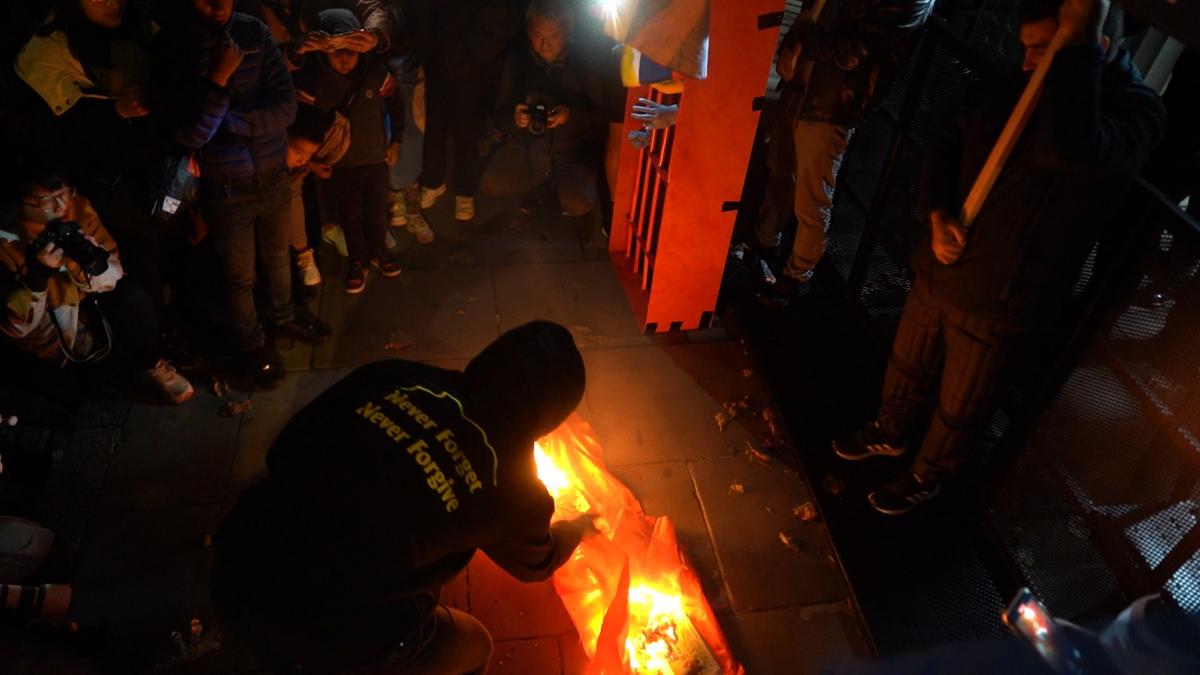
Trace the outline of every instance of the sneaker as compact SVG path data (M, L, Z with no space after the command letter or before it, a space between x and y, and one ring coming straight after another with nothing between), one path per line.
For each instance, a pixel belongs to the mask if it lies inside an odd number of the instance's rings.
M273 389L283 380L286 374L286 369L282 357L276 349L265 347L254 351L244 353L240 358L239 370L245 376L252 378L256 384L268 389Z
M842 459L850 461L858 461L874 456L896 457L904 454L908 448L907 443L888 438L880 428L878 422L873 422L861 430L849 436L838 437L833 440L832 445L835 454Z
M875 510L886 515L901 515L907 513L920 504L930 500L941 492L941 484L933 479L923 479L911 472L906 472L869 494L868 501Z
M365 288L366 281L368 272L366 266L360 262L355 261L350 264L345 280L344 287L345 292L349 294L357 294L362 292Z
M767 289L759 294L759 302L764 306L775 309L787 308L808 294L810 290L810 282L806 280L799 280L787 275L780 275L774 284L767 287Z
M194 393L193 387L185 377L176 371L170 362L160 358L154 367L146 371L146 375L164 397L169 401L176 404L182 403L190 399Z
M385 231L384 244L384 248L387 250L392 250L398 246L398 241L393 231L393 228L389 226Z
M371 265L383 276L387 278L393 278L399 276L402 272L401 266L390 259L383 256L377 256L371 259Z
M413 213L409 218L407 229L416 239L421 244L428 244L433 242L435 238L435 233L421 213Z
M298 304L293 319L288 322L275 325L271 334L277 339L288 338L307 344L316 344L324 341L332 335L332 326Z
M336 224L330 224L323 228L322 239L334 246L338 253L344 257L349 257L347 245L344 232L340 225Z
M318 268L315 261L314 251L310 248L306 249L297 253L296 264L299 270L303 284L306 286L317 286L321 284L322 279Z
M475 206L473 197L469 196L459 196L455 195L455 209L454 216L457 221L467 221L472 220L475 216Z
M407 208L403 193L393 193L390 208L390 225L393 227L401 227L408 224L408 217Z
M422 209L428 209L432 207L440 196L446 192L446 185L444 184L436 188L429 188L422 186L420 189L420 205Z

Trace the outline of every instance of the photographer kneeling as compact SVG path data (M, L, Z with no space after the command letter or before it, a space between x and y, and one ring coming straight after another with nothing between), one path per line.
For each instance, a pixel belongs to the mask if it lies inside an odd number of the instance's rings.
M533 0L525 17L529 46L515 48L506 60L493 114L493 124L508 137L490 158L481 180L480 190L484 195L502 197L525 195L523 210L529 210L553 189L563 213L570 216L586 215L597 202L598 147L607 134L607 118L597 102L595 80L570 50L570 38L574 23L574 15L569 4L561 0Z
M115 345L121 348L166 400L181 404L194 394L190 383L163 358L157 311L148 293L125 277L115 243L86 198L80 196L54 172L25 176L5 201L13 204L0 228L0 296L6 301L0 329L18 349L58 365L95 361L107 355Z

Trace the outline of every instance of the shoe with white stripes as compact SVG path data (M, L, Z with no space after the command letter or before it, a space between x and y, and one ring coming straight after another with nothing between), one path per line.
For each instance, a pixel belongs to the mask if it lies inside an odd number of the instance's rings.
M857 461L876 456L896 457L905 454L908 443L889 438L880 428L878 422L873 422L852 435L835 438L832 445L835 454L842 459L850 461Z
M868 501L875 510L886 515L903 515L919 505L936 497L941 492L941 484L934 478L923 479L914 473L907 472L902 474L868 495Z

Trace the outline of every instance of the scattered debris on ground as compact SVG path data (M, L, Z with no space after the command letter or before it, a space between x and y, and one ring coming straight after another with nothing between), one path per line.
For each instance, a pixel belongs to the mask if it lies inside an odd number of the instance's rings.
M798 506L795 506L792 510L793 516L805 522L812 522L818 519L818 513L812 502L810 501Z
M827 474L822 480L822 488L831 495L839 497L843 494L846 488L845 482L831 474Z
M413 343L407 334L401 330L397 329L393 329L388 335L387 339L383 345L383 349L390 352L395 351L401 351L412 347Z
M729 494L733 496L739 496L745 493L745 487L743 484L736 482L730 484L729 490Z
M790 536L783 532L779 532L778 537L782 544L791 550L799 552L801 549L801 543L795 538Z
M222 405L219 412L221 417L229 418L243 415L252 409L253 404L250 398L238 401L229 401Z
M753 377L754 373L753 369L747 368L743 368L741 371L742 376L748 379Z
M215 376L212 381L212 393L219 398L224 398L231 390L229 383L225 380Z
M749 461L765 466L771 466L773 460L770 456L755 448L751 442L747 440L745 452L745 455Z

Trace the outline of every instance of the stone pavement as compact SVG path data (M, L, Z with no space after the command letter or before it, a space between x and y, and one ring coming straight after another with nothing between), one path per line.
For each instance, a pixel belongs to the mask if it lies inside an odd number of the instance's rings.
M671 516L737 656L753 675L808 673L831 661L871 653L823 524L794 518L792 508L811 500L807 480L785 461L765 466L748 461L742 450L762 434L761 422L736 420L721 433L713 420L722 403L748 395L759 404L768 400L752 357L720 328L689 334L645 337L629 311L599 235L571 221L547 219L531 224L516 216L511 203L481 203L476 223L454 223L445 198L429 216L439 234L436 243L422 247L405 239L399 256L406 271L398 280L371 276L364 294L349 297L340 290L343 263L326 245L323 258L326 283L312 305L338 329L332 341L316 348L284 344L291 374L278 390L248 394L253 408L238 418L218 414L225 401L248 397L236 392L221 400L202 382L192 403L177 408L111 400L92 403L43 504L41 520L58 531L65 552L76 552L74 619L82 626L104 625L116 639L153 651L165 646L168 632L212 613L206 602L209 536L240 491L262 474L266 446L292 413L356 364L396 356L457 369L503 330L539 317L569 326L585 355L589 386L579 413L593 425L613 472L630 486L649 514ZM444 597L481 618L497 639L493 673L534 675L581 672L586 661L571 625L550 584L521 585L480 554ZM228 648L220 661L250 668L236 648Z

